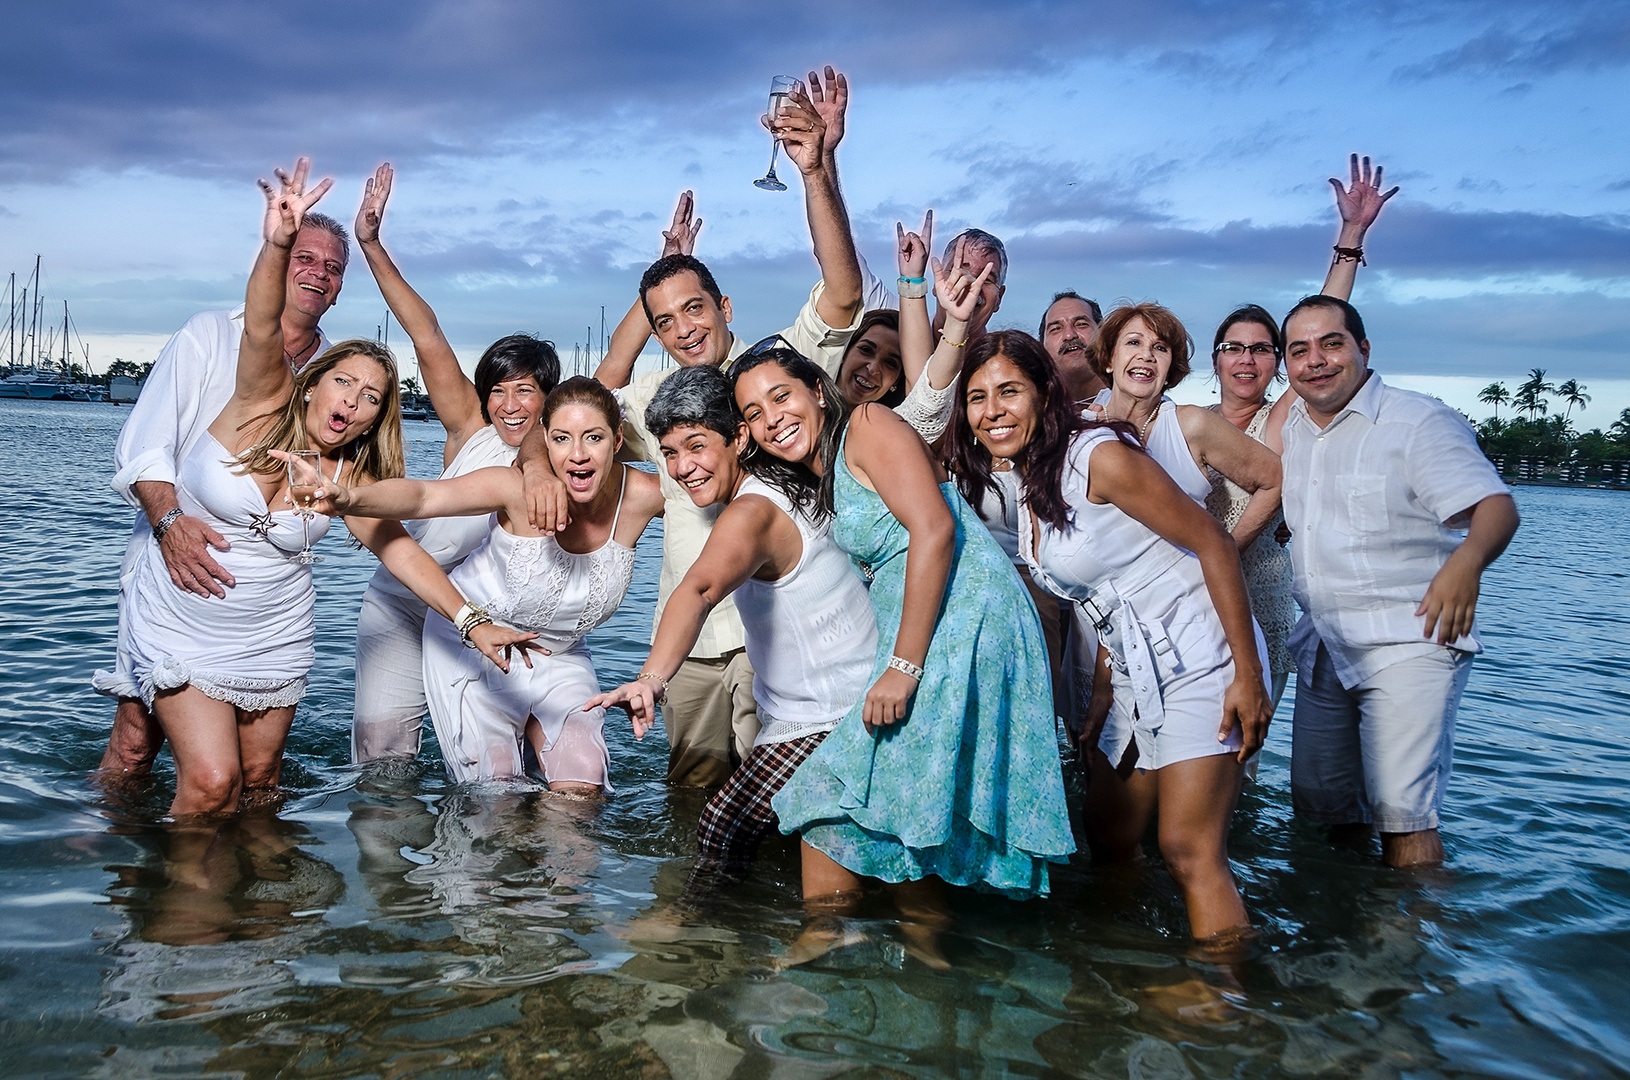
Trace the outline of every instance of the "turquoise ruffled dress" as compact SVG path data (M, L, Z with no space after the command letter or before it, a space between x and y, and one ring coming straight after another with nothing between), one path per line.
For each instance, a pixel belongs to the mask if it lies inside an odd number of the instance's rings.
M895 883L936 875L951 885L981 885L1020 899L1048 893L1048 863L1065 861L1074 848L1067 815L1054 722L1047 651L1033 603L1009 559L951 482L940 487L956 523L955 551L946 593L924 666L925 673L905 722L868 734L859 702L773 799L783 833L794 833L854 873ZM836 462L834 538L868 578L880 638L871 682L881 676L893 651L902 613L908 533L879 497L852 477L841 446Z

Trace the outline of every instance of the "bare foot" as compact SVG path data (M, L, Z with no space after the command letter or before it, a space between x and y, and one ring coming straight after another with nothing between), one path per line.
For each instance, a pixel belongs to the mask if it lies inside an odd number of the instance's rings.
M795 942L773 962L774 970L781 971L810 962L834 950L856 944L866 940L865 935L847 924L844 920L832 917L822 917L814 920L806 927Z
M1236 1025L1248 1015L1240 1006L1244 1004L1244 996L1236 991L1225 991L1197 979L1191 978L1179 983L1145 989L1139 995L1145 1005L1164 1016L1190 1026L1216 1027Z
M942 952L939 945L940 927L907 921L903 921L900 925L906 954L912 957L931 969L937 971L950 971L951 965Z

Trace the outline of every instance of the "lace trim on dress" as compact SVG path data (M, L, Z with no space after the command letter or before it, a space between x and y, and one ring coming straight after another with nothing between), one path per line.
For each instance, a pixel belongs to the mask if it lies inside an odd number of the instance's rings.
M306 688L306 680L303 675L289 681L251 679L224 674L192 671L186 662L166 656L140 682L140 697L150 708L157 693L189 685L210 697L247 711L255 711L295 705L303 698Z
M753 747L782 743L835 729L839 721L787 721L774 717L759 706L757 712L760 727L753 743Z

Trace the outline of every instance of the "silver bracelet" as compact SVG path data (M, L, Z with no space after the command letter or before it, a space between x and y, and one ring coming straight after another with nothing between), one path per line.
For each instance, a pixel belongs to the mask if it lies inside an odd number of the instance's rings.
M888 667L903 673L920 683L924 674L924 669L896 655L892 655L887 663Z
M165 513L152 527L152 531L155 541L161 541L177 520L185 514L181 508L177 507Z

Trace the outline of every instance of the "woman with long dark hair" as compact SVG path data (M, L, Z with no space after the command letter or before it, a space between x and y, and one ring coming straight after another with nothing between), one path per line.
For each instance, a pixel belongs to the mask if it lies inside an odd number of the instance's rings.
M1227 534L1140 446L1128 424L1081 421L1050 359L1033 337L1007 330L969 362L962 375L963 401L946 448L961 483L973 494L992 483L992 462L1007 458L1022 482L1018 536L1037 581L1079 606L1110 654L1114 702L1090 757L1089 828L1095 859L1132 862L1158 805L1160 850L1186 898L1193 936L1213 940L1249 931L1249 921L1227 862L1227 830L1247 759L1263 742L1270 716L1260 635L1252 621L1236 550Z
M844 912L860 901L867 878L898 884L896 899L906 912L933 913L939 884L981 885L1021 898L1048 892L1048 862L1062 862L1073 849L1065 808L1040 627L1016 573L915 431L889 411L868 404L848 413L833 383L816 366L788 349L739 360L731 374L738 406L753 438L742 459L748 471L808 512L833 520L833 537L869 580L879 642L869 690L773 800L782 831L801 835L805 900ZM928 942L917 943L931 963L937 956Z

